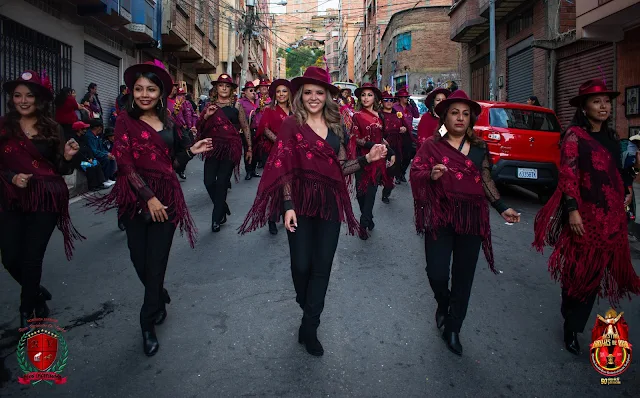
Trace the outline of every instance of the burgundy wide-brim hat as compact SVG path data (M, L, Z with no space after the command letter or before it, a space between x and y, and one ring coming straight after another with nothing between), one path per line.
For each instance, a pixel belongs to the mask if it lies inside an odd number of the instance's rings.
M213 84L216 85L220 83L224 83L228 84L234 88L234 89L238 87L238 83L237 85L230 76L226 74L221 74L218 78Z
M384 91L381 96L383 100L384 99L395 99L395 98L390 92L386 91Z
M410 95L406 88L401 88L403 89L398 90L395 95L397 98L410 97Z
M51 83L45 72L43 70L42 76L33 70L25 70L16 80L8 81L3 84L3 90L7 93L12 94L17 86L21 84L27 85L30 89L35 90L48 101L52 100L54 95Z
M270 87L272 83L271 82L269 79L260 79L258 86L258 87L265 86Z
M294 78L291 82L292 95L294 94L305 84L310 84L319 85L324 87L328 89L333 95L337 95L339 93L339 89L335 85L331 84L331 78L328 72L323 69L318 67L310 66L305 71L303 76Z
M468 105L475 114L476 116L480 115L482 109L480 104L470 99L466 93L462 90L457 90L448 97L448 98L440 102L435 108L435 112L439 115L443 115L444 110L452 104L457 103L464 103Z
M186 90L182 87L181 87L177 89L177 94L185 94L186 92Z
M621 94L619 92L608 89L604 80L598 79L592 79L582 84L579 89L579 94L571 99L569 102L571 106L580 107L585 98L592 95L608 95L612 100Z
M140 64L133 65L126 69L124 73L124 82L131 92L133 92L133 88L139 74L152 73L158 77L162 83L163 87L161 87L163 97L168 97L171 93L174 83L172 78L161 61L157 60L147 62Z
M355 90L355 96L360 99L361 93L365 90L372 90L377 97L379 101L382 97L382 93L374 84L370 83L365 83L360 87Z
M435 99L438 94L444 94L447 98L451 95L451 91L445 88L439 88L432 90L425 99L425 103L427 106L431 106L431 105Z
M246 85L242 88L242 91L246 90L250 88L255 88L255 86L252 81L248 81L244 84Z
M269 97L273 99L275 99L276 91L278 86L284 86L288 88L291 96L291 83L289 80L283 79L275 79L277 80L273 81L269 88Z

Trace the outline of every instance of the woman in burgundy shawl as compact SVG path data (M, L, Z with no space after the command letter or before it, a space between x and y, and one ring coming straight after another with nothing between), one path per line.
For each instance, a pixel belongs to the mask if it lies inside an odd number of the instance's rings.
M215 84L212 100L201 114L196 124L199 138L212 138L213 148L202 155L204 162L204 183L213 205L211 228L213 232L220 232L222 224L226 223L228 215L232 215L226 202L227 190L233 173L238 181L243 145L239 134L244 134L247 145L245 157L248 163L251 163L253 154L251 135L245 111L240 102L236 101L236 97L233 93L237 86L229 75L221 74Z
M415 209L415 220L417 232L425 235L426 272L438 306L435 315L437 328L445 327L442 336L451 352L462 356L462 346L459 339L459 334L467 310L479 252L481 245L491 270L495 272L491 240L490 218L487 199L507 222L520 222L519 213L504 205L491 177L491 165L486 144L473 133L473 126L481 110L480 105L469 99L462 90L458 90L435 108L447 132L443 137L438 134L426 140L413 160L410 177ZM450 267L452 283L449 291ZM450 266L452 253L453 261Z
M612 305L617 306L621 298L640 293L640 281L631 263L625 208L631 201L633 180L640 166L636 158L635 169L623 169L620 144L616 132L608 127L611 115L612 101L620 93L608 90L603 80L589 80L580 87L579 94L570 101L571 105L577 108L573 121L564 134L561 143L561 162L558 187L551 199L538 213L535 220L535 240L533 244L540 252L545 245L554 247L548 266L552 276L562 284L562 301L561 312L564 318L564 341L568 351L577 355L580 351L576 333L582 333L588 320L597 294L608 297Z
M337 95L337 88L330 84L330 76L325 70L315 67L308 67L303 77L294 78L292 82L294 116L290 116L283 122L273 150L266 163L255 201L240 229L241 234L260 228L273 216L277 216L285 210L285 226L287 230L291 259L291 270L296 293L296 300L303 310L302 324L299 329L298 341L305 344L308 352L315 356L323 355L323 348L317 337L317 331L322 313L334 255L337 247L341 223L345 223L350 234L358 233L361 228L353 214L348 190L344 176L354 172L369 163L385 157L385 148L381 145L374 146L366 156L351 160L347 160L342 127L337 105L329 93Z
M171 247L176 227L187 234L193 248L196 233L195 226L188 209L175 170L184 166L195 155L211 148L210 139L199 141L189 148L186 144L190 141L171 121L167 108L167 98L172 89L172 79L162 63L157 61L130 66L124 73L124 80L131 93L125 111L120 113L116 121L113 153L119 168L116 183L110 193L103 197L88 199L101 211L117 208L120 220L125 224L130 256L137 274L145 288L144 300L140 313L140 322L143 338L143 351L148 356L154 356L160 348L154 326L163 323L167 315L166 304L170 304L170 297L163 285Z
M269 97L274 99L271 103L265 110L261 119L256 136L259 141L259 144L261 153L270 154L274 143L275 143L283 121L291 114L291 85L289 81L284 79L277 79L271 85L269 89ZM279 217L276 216L268 221L269 231L272 235L276 235L278 232L276 225Z
M366 83L356 90L356 95L359 99L353 118L349 144L350 148L349 153L364 157L372 147L377 144L386 144L383 138L384 129L382 116L378 113L378 109L382 94L379 89L370 83ZM393 182L387 171L388 164L383 159L368 165L356 173L356 194L361 213L360 224L364 229L373 230L375 226L373 219L373 211L378 185L391 186ZM358 236L364 240L368 239L369 234L365 231ZM387 148L389 157L395 155L392 149Z
M417 128L417 150L419 150L422 143L434 135L440 126L440 119L435 112L435 107L441 102L447 98L451 93L450 91L444 88L437 88L439 89L432 90L426 98L425 103L429 111L422 115Z
M50 116L49 106L53 97L49 80L45 75L41 77L35 71L24 71L17 80L4 83L3 90L10 95L6 116L0 119L0 253L4 267L21 286L20 323L21 328L29 328L28 319L46 317L50 314L46 302L52 295L40 285L43 260L48 243L56 225L63 234L66 257L71 258L74 240L82 238L71 224L68 208L69 204L69 192L63 177L74 171L74 157L80 147L74 140L64 141L62 129Z
M381 113L384 129L383 136L395 154L388 163L389 168L387 172L390 177L383 189L382 196L382 201L387 204L390 203L389 197L394 187L394 179L398 183L402 170L401 165L403 153L402 149L404 141L404 136L411 133L412 126L407 123L402 112L395 112L393 108L396 99L387 91L382 93L383 108Z

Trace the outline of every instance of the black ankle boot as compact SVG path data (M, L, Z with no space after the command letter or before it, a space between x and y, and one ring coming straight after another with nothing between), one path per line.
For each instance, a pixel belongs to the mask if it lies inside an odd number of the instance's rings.
M308 353L314 356L322 356L324 353L323 347L317 337L317 327L306 327L302 324L299 330L299 342L305 344L305 347Z
M253 177L251 173L247 173L245 177L245 181L246 179L247 181L252 179L252 177Z
M382 202L386 204L389 204L390 202L389 197L387 196L383 196L382 198Z
M145 354L150 357L154 355L158 352L159 348L159 344L154 328L149 330L143 330L142 334L143 336L143 350Z
M162 295L162 299L164 303L169 304L170 304L171 300L171 299L168 293L167 289L163 288Z
M268 222L269 230L270 234L275 235L279 234L278 233L278 230L275 222L270 221Z
M444 339L449 350L455 354L461 356L463 349L459 339L459 333L455 332L450 332L445 330L442 335L443 341Z
M576 332L572 332L565 329L564 332L564 340L567 351L575 355L579 355L581 351L580 350L579 342L578 341Z
M441 306L439 304L437 310L435 314L436 325L438 329L442 328L444 325L446 318L448 314L448 306Z
M52 299L52 295L51 294L44 286L40 285L39 290L40 290L40 294L44 299L44 300L48 301Z
M28 321L33 318L34 318L34 311L28 312L20 311L20 329L29 329L30 325Z
M165 320L167 316L167 312L166 308L157 312L155 316L153 321L154 325L158 325L162 324Z

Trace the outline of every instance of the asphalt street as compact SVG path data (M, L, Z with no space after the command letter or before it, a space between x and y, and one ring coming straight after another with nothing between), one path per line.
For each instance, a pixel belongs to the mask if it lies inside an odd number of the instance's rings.
M493 245L499 275L491 274L481 253L468 313L461 334L464 356L458 357L448 351L434 324L436 305L427 281L423 240L415 232L410 188L406 183L396 188L387 206L378 199L374 211L376 228L368 242L342 234L336 254L319 336L326 352L322 358L311 357L296 341L301 312L294 299L286 234L280 223L278 236L271 236L266 228L241 237L236 231L253 201L259 180L235 182L227 200L233 213L219 234L210 232L211 202L204 189L202 163L196 160L189 164L183 190L200 233L196 248L192 250L185 238L176 233L165 283L172 299L165 324L157 328L161 351L153 358L144 357L138 320L143 291L129 258L125 234L117 228L115 211L97 215L81 200L70 205L73 222L88 240L77 244L74 259L66 262L60 232L55 232L46 255L42 282L52 293L51 316L67 329L64 335L69 349L66 384L23 386L15 380L22 375L17 363L19 287L3 269L0 281L0 397L256 397L580 397L603 396L636 397L640 388L640 359L621 378L621 386L600 386L600 376L591 366L587 352L592 326L597 313L603 314L610 307L605 299L598 302L580 342L584 353L577 357L564 350L560 309L560 287L548 275L546 263L550 250L541 255L531 249L534 217L540 206L534 197L514 188L503 193L507 203L522 213L522 223L507 226L497 213L492 213ZM640 299L621 303L630 329L630 342L640 344ZM633 250L635 268L640 270L640 256Z

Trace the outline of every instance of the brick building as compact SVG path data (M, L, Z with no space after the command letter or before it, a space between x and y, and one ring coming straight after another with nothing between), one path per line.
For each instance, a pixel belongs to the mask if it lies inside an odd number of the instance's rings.
M450 80L459 80L460 44L446 39L446 35L449 30L450 21L448 16L449 6L430 6L415 8L397 12L392 16L387 25L381 41L382 61L381 68L382 86L391 86L393 91L406 86L411 94L422 94L431 81L434 87L443 86Z
M362 24L362 18L363 14L361 8L362 0L340 0L339 5L339 25L340 29L339 40L339 81L345 81L354 80L354 40L358 30Z
M339 73L339 26L337 18L331 18L325 27L325 35L324 46L326 62L326 66L331 76L332 81L337 81Z

